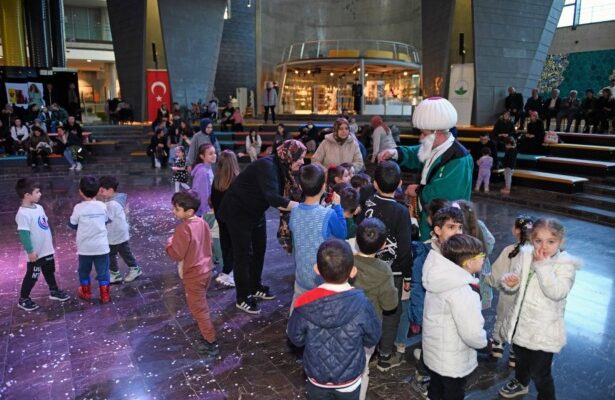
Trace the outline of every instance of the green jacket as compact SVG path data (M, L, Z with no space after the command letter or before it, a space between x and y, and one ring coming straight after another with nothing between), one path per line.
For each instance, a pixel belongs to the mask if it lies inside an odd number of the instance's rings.
M358 271L357 275L351 283L354 287L361 288L370 302L374 307L376 313L382 321L383 311L393 311L398 305L398 292L394 284L393 275L391 269L385 262L374 257L367 257L356 254L354 258L355 265Z
M426 185L420 185L418 190L419 202L421 206L420 223L420 235L422 241L429 240L431 229L427 223L427 214L425 208L432 199L440 198L451 201L461 199L470 200L472 189L473 160L467 149L457 141L454 141L452 146L433 163L429 172ZM403 168L410 170L422 171L423 165L418 158L419 145L398 147L398 164Z

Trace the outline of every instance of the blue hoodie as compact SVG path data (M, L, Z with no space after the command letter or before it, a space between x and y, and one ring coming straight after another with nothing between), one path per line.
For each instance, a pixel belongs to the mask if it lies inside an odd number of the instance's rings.
M369 301L362 290L354 288L343 292L336 292L319 287L305 293L296 300L294 310L289 320L287 334L292 343L297 346L305 346L303 362L307 377L319 383L337 385L356 380L363 372L365 365L365 347L374 347L381 337L381 323Z

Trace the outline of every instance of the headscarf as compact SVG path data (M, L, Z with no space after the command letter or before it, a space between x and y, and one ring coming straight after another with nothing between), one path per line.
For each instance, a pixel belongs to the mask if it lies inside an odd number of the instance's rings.
M338 133L339 128L342 124L346 124L349 128L350 126L349 121L342 117L336 119L333 126L333 136L336 142L341 145L345 142L348 138L343 139L339 137L337 131ZM350 133L348 137L352 136L351 135Z
M211 123L213 127L213 121L208 118L204 118L200 120L200 131L207 135L206 131L206 127ZM212 133L208 135L210 138L211 143L215 145L217 139L213 131L212 132Z
M385 133L388 134L391 132L388 126L387 125L380 116L376 115L371 118L370 123L371 125L374 130L380 126L384 128Z
M304 155L307 150L303 143L297 140L290 139L285 141L276 148L276 156L281 167L281 174L284 181L283 196L292 201L302 201L302 190L290 166ZM280 220L277 235L278 241L283 248L290 254L292 254L292 236L289 227L290 212L284 211L280 211Z

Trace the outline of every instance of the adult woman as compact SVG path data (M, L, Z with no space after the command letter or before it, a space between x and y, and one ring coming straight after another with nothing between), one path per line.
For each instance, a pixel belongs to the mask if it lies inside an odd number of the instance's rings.
M27 126L23 125L20 118L16 118L14 121L14 125L10 128L10 132L13 143L13 152L18 153L25 153L25 145L29 136L29 130Z
M267 286L262 285L261 279L267 240L266 233L265 212L270 206L283 210L288 210L299 204L283 196L286 187L294 184L293 171L297 171L303 164L306 148L302 143L296 140L287 140L276 149L276 153L259 159L248 166L231 184L217 213L218 219L224 223L228 229L232 244L234 263L234 275L236 287L236 307L251 314L261 313L255 299L274 299Z
M262 145L262 141L261 136L257 134L256 129L250 128L249 134L246 138L246 150L250 158L251 162L253 162L257 160L261 150Z
M373 129L372 140L373 146L373 150L371 160L372 163L375 163L379 152L384 150L396 148L396 144L394 139L392 133L391 129L384 123L383 119L379 116L372 116L370 123Z
M520 153L529 154L543 154L543 144L545 133L543 122L538 117L538 113L535 111L529 111L530 119L527 125L527 131L519 137L519 141L517 146Z
M29 148L28 163L35 169L38 165L39 156L45 168L49 168L49 156L53 150L48 135L44 132L42 128L38 126L34 126L32 129L32 134L29 140Z
M338 118L334 124L332 133L327 134L312 157L312 162L319 164L326 168L331 165L339 165L343 163L352 163L357 172L364 170L364 164L359 145L356 139L350 135L350 129L348 121L343 118Z

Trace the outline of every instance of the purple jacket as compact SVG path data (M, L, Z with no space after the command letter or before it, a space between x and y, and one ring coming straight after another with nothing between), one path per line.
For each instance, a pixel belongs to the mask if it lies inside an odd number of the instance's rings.
M197 216L202 216L210 211L209 201L213 180L213 171L210 164L200 163L193 167L191 174L192 176L192 190L195 190L199 195L201 202L200 208L196 213Z

